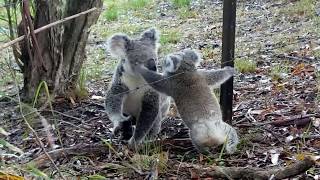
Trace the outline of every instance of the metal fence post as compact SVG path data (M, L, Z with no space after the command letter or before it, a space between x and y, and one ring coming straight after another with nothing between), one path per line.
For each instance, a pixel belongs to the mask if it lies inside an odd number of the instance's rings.
M226 66L230 66L234 67L234 60L235 38L236 15L236 0L224 0L223 3L223 23L222 46L222 61L221 65L222 67ZM232 116L233 92L233 78L231 78L221 86L220 95L220 101L223 119L226 122L230 124L232 120Z

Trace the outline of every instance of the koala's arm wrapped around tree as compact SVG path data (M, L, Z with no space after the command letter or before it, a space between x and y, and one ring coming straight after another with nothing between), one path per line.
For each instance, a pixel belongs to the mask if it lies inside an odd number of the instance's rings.
M199 73L206 78L208 85L209 85L214 88L218 88L222 84L233 76L235 72L234 68L228 66L222 69L214 70L198 70Z
M170 96L169 85L170 87L170 79L167 77L161 74L154 71L150 71L150 70L143 66L138 66L137 68L137 72L140 73L145 80L151 87L155 89L155 90L168 95Z

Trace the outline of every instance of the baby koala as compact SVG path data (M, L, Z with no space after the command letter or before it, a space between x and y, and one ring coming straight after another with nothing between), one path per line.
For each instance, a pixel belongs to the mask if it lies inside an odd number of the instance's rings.
M179 114L186 125L190 130L190 136L195 147L201 152L206 153L213 147L226 143L226 151L230 154L236 151L236 147L239 141L236 130L231 126L223 121L220 106L217 99L211 91L209 86L217 87L233 76L235 70L231 67L227 67L217 70L197 70L197 66L201 60L198 54L194 51L189 49L183 50L166 56L163 66L164 73L160 74L154 71L151 71L142 65L137 65L137 70L152 88L173 98L177 107Z

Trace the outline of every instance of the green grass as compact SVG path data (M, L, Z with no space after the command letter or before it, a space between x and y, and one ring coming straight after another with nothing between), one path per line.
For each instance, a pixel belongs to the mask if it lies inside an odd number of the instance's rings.
M236 59L235 62L235 66L237 70L238 71L242 73L251 73L255 72L256 68L257 67L255 62L251 60L243 58L244 59Z
M89 93L86 87L87 74L85 70L86 69L82 69L80 72L79 77L77 81L75 92L77 98L78 97L80 99L84 99L88 97Z
M191 0L172 0L173 5L178 8L184 7L188 7L191 3Z
M149 15L151 13L147 12L149 13L144 12L145 7L150 7L151 3L155 2L152 0L108 0L104 0L104 2L107 7L107 8L103 14L103 17L108 21L115 21L119 20L119 16L122 15L126 15L122 17L126 19L129 17L126 14L127 14L128 11L132 11L134 16L140 16L143 18Z
M162 32L160 36L160 43L163 45L165 45L169 43L176 44L179 42L182 37L182 35L178 30L174 29L169 29L162 31Z
M290 72L290 68L287 63L281 63L283 64L278 64L272 67L271 68L270 75L271 77L274 81L278 81L282 78L282 74L288 74Z
M182 7L178 10L178 14L179 18L184 20L187 19L191 18L195 18L197 17L197 13L195 11L191 10L187 7Z
M221 51L220 52L219 48L216 48L206 47L201 49L202 56L204 61L213 61L218 63L219 62L220 62L221 57L220 59Z
M103 17L108 21L114 21L118 20L119 12L119 7L115 4L111 4L106 10L103 14Z
M139 25L137 24L131 24L127 21L122 21L122 23L118 23L113 25L112 27L106 28L101 29L101 28L98 30L102 38L107 38L116 33L124 33L130 36L134 36L139 34L143 31L150 27L149 25L143 24Z
M299 0L287 8L282 8L284 9L280 10L280 13L284 13L290 17L291 18L296 19L300 19L301 17L310 18L314 17L316 13L315 12L315 8L316 0Z
M137 10L145 8L151 1L152 0L129 0L128 3L128 8L133 10Z
M131 163L136 167L145 171L149 171L155 168L156 166L159 171L160 172L164 172L166 171L168 167L167 166L168 156L167 152L162 151L162 149L161 144L153 141L151 141L143 144L138 148L136 152L130 159Z

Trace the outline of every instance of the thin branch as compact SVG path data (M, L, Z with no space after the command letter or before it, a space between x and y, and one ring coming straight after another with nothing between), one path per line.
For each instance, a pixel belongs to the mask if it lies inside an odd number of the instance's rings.
M49 156L56 160L62 157L67 156L65 157L76 156L80 156L84 155L93 154L96 156L98 156L106 153L107 152L106 150L107 146L102 144L80 144L72 147L59 149L54 150L47 153ZM47 165L49 159L47 155L45 154L43 154L34 159L33 162L36 164L37 168L41 169L47 166Z
M26 21L24 21L29 28L29 30L31 37L32 44L35 49L34 51L37 55L40 62L45 71L49 70L46 68L43 58L41 54L39 45L36 37L34 31L34 26L32 21L30 12L29 8L30 8L29 4L29 0L23 0L23 5L22 3L23 8L23 12L22 16L24 16L25 20Z
M251 167L221 167L217 166L209 167L205 167L198 165L192 165L184 163L184 168L192 169L192 170L197 172L202 178L206 178L210 177L216 179L220 178L229 179L229 178L234 179L259 179L263 180L274 179L282 179L291 178L303 173L315 165L315 160L310 157L306 157L304 160L296 162L286 167L282 168L267 169Z
M35 35L36 34L52 27L65 22L78 17L92 12L97 10L99 9L95 7L90 9L74 15L67 17L55 22L49 24L45 26L39 28L35 30L34 31ZM0 46L0 50L2 50L19 42L23 40L25 36L24 35L15 39Z

